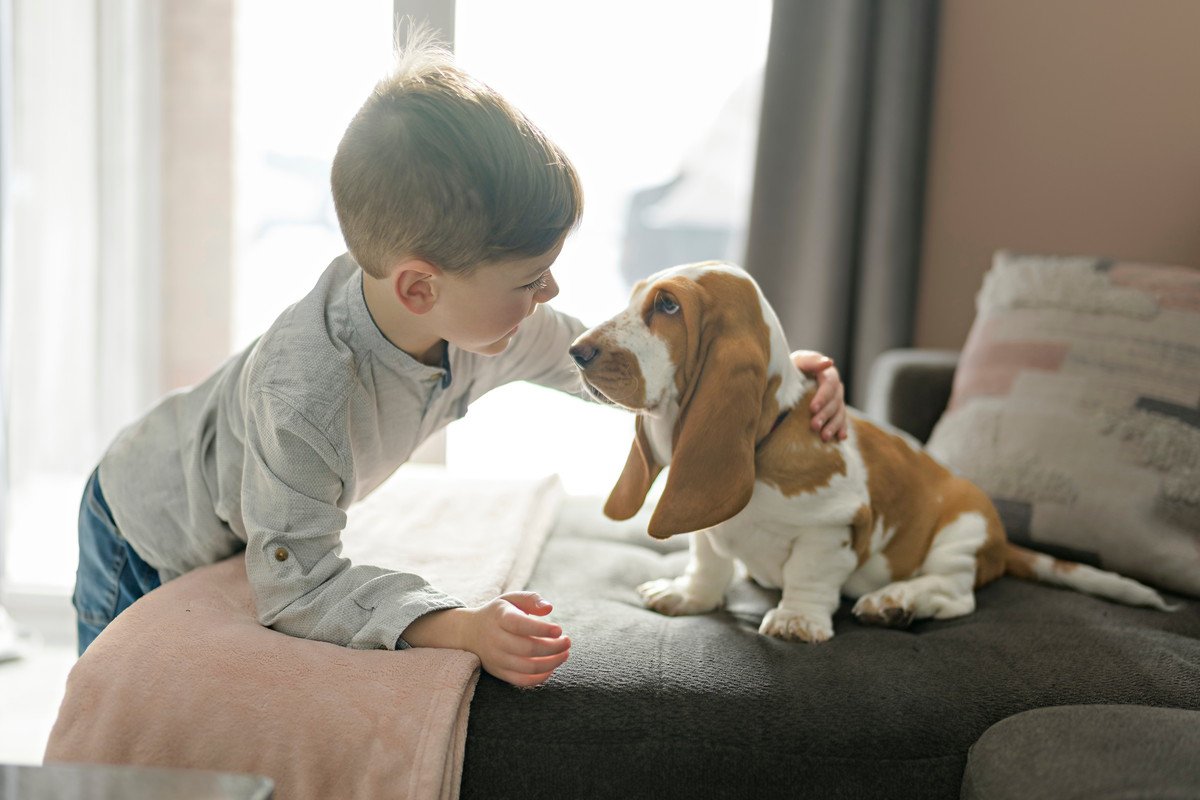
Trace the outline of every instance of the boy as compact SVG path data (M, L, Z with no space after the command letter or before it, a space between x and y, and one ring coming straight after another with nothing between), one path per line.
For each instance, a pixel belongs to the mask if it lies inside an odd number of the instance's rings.
M521 379L577 393L580 387L566 351L586 326L543 305L559 291L550 270L583 205L577 174L563 153L506 101L452 66L446 53L416 35L391 76L380 83L351 122L336 152L331 177L335 206L349 252L333 261L307 296L282 313L269 330L200 385L172 394L118 436L87 483L80 514L80 562L75 593L80 653L118 613L161 582L243 550L261 623L288 634L359 648L450 647L474 651L490 675L520 686L539 684L567 659L570 643L559 626L541 619L552 607L533 592L512 592L474 609L430 586L420 576L350 563L338 555L348 507L378 486L433 432L465 413L466 405L491 388ZM839 435L844 425L840 383L828 360L812 353L796 361L819 376L824 435Z

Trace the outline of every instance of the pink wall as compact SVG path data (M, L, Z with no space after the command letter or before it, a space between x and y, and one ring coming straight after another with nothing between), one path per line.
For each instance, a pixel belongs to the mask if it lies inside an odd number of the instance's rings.
M916 335L918 347L960 347L974 316L974 297L994 250L1100 254L1119 258L1200 266L1200 3L1193 0L948 0L942 7Z

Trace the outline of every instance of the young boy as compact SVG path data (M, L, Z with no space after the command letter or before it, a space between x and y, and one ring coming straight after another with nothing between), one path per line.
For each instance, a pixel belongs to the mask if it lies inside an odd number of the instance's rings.
M476 652L488 673L518 686L539 684L567 659L570 643L559 626L541 619L552 607L533 592L512 592L472 609L413 575L350 563L338 554L347 508L383 482L427 436L464 414L468 404L495 386L522 379L578 394L579 382L566 351L586 326L543 305L558 293L550 269L581 213L582 196L576 173L564 154L504 99L452 66L446 53L418 36L350 123L333 162L332 186L337 214L349 251L331 263L308 295L283 312L267 332L196 387L171 394L114 440L86 487L80 513L80 561L75 592L80 654L120 611L164 581L243 550L261 623L285 633L360 648L450 647ZM817 374L824 436L839 435L845 426L840 383L830 362L817 354L796 354L799 366Z

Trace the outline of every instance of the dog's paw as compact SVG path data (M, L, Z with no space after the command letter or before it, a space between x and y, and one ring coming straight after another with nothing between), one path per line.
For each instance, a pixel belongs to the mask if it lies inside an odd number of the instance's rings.
M899 591L878 591L861 596L851 611L859 621L865 624L897 628L906 628L914 621L914 611L911 599L906 593Z
M767 612L758 630L762 634L789 641L798 641L812 643L819 643L827 641L833 637L832 619L827 616L822 617L810 614L782 609L777 607Z
M638 586L637 590L645 606L660 613L673 616L696 615L710 612L719 607L721 600L720 596L715 600L701 596L692 587L691 582L683 577L671 579L660 579L649 581Z

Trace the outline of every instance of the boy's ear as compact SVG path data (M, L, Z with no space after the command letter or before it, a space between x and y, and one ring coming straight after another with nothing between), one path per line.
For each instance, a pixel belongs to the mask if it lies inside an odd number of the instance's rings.
M422 315L432 309L436 302L438 293L435 279L442 273L436 266L418 259L411 259L400 263L395 270L392 277L392 288L397 298L406 309L415 314Z

